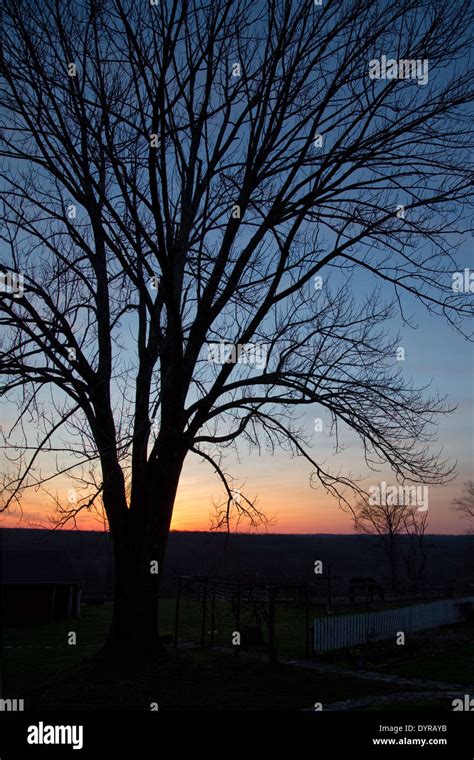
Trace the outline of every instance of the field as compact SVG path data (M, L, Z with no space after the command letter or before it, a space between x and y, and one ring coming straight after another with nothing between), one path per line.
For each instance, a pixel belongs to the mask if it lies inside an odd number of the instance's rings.
M111 616L111 605L83 606L81 620L10 630L4 634L3 681L3 698L25 698L25 709L148 710L152 702L158 702L160 710L309 710L316 702L329 709L333 703L354 702L354 709L403 709L406 694L411 694L410 708L422 710L430 705L451 710L451 702L442 689L427 699L424 683L409 685L375 677L389 674L465 685L466 691L474 681L474 648L472 630L463 624L416 635L406 647L395 647L381 643L367 651L347 652L321 657L313 664L300 662L298 667L288 662L289 657L302 657L304 649L304 615L295 615L295 609L279 610L277 617L277 642L280 662L269 665L261 647L238 655L228 646L231 619L224 607L216 610L216 648L199 649L201 622L199 604L187 601L182 608L180 631L180 645L176 651L170 643L167 656L145 666L119 667L114 673L104 671L92 657L104 639ZM172 637L175 606L173 600L162 600L160 612L162 635ZM354 676L354 669L374 671L374 678ZM73 629L77 636L77 645L67 645L68 634ZM369 696L370 705L359 703Z

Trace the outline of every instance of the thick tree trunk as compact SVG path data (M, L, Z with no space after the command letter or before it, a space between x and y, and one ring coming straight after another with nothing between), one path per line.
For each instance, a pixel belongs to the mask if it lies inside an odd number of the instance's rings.
M114 550L115 568L114 605L112 622L104 650L106 655L114 659L127 661L149 657L164 651L158 632L158 601L161 578L177 487L184 457L176 458L176 450L168 453L153 471L148 473L142 492L145 502L129 510L125 519L119 525L111 526Z
M129 660L151 656L161 650L158 629L158 610L159 576L150 572L150 562L147 558L146 542L139 544L132 536L128 536L115 546L115 579L113 616L105 648L106 653L112 657ZM162 553L164 557L164 547Z

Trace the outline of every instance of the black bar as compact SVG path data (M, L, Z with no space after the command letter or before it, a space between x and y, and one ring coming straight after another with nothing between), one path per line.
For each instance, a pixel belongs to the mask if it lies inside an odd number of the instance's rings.
M282 741L297 736L299 742L317 742L318 746L329 747L334 756L355 757L418 760L472 760L472 712L417 712L403 711L396 714L381 713L313 711L290 712L284 711L270 712L263 709L256 712L245 711L245 720L239 720L239 730L235 731L235 711L217 711L213 731L217 740L227 741L231 734L233 749L247 753L249 744L255 744L255 734L261 734L263 717L270 729L265 737L265 746L267 754L281 748ZM0 714L0 757L5 760L29 757L64 760L69 757L92 758L103 757L105 748L109 757L135 756L137 752L137 738L142 746L156 744L157 734L164 745L168 740L178 752L195 750L196 732L202 731L203 713L199 711L165 711L161 706L159 711L104 712L96 711L49 711ZM83 747L77 752L70 746L29 744L27 740L30 726L37 725L40 721L47 725L74 725L83 729ZM373 739L392 738L429 737L446 740L446 744L429 747L376 745ZM381 730L381 726L398 726L402 728L400 734ZM429 724L442 727L439 732L427 731Z

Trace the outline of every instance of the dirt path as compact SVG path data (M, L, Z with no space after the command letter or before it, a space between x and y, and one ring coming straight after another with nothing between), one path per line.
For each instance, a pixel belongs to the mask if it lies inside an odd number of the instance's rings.
M420 701L433 700L439 701L441 696L445 698L450 708L452 699L459 697L459 692L445 692L441 694L439 690L433 691L398 692L386 695L377 695L357 698L325 704L322 707L324 712L331 711L346 711L359 709L379 707L383 705L401 703L416 702ZM314 711L314 708L308 708L304 711Z
M360 709L400 703L439 700L446 701L446 708L451 708L451 703L453 699L461 697L465 694L474 694L474 684L456 684L426 679L401 677L393 674L382 673L375 671L357 670L305 660L298 660L286 658L279 658L279 663L303 669L335 674L341 676L381 682L389 684L410 686L415 687L416 691L404 692L397 692L389 694L368 696L339 701L323 705L323 711L343 711ZM240 656L252 657L251 653L241 653ZM307 711L314 711L312 707Z
M383 673L377 671L355 670L343 667L318 663L310 661L289 659L280 658L279 662L296 667L310 669L367 680L376 681L380 681L392 684L412 686L434 690L468 693L473 693L474 689L474 685L470 684L455 684L441 681L425 679L404 677L393 674Z

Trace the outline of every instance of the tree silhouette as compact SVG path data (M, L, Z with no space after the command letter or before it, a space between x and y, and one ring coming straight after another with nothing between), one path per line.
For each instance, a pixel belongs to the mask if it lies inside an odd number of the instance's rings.
M355 529L362 533L376 537L386 556L389 565L392 590L398 592L400 581L400 560L404 562L408 578L415 586L419 584L426 566L426 556L424 540L428 522L428 511L419 511L416 506L411 505L408 500L394 503L389 499L380 501L363 498L358 501L356 505L351 511L353 515ZM405 537L404 546L401 546L400 537Z
M361 483L320 463L300 430L298 415L310 406L330 414L336 450L341 427L356 432L370 467L387 462L398 478L443 483L451 467L429 448L438 415L449 410L444 400L409 382L395 357L398 344L388 321L397 315L408 321L409 300L416 300L460 329L471 308L468 295L450 287L460 238L456 234L472 197L467 109L473 87L465 63L473 7L454 0L334 0L291 2L287 0L138 1L118 0L44 0L33 8L23 0L4 0L1 62L3 102L1 144L3 186L1 323L4 331L1 358L5 397L19 403L19 416L5 438L13 470L5 480L5 509L17 503L26 488L50 488L57 476L74 478L69 501L51 491L67 518L103 502L115 553L115 602L108 649L152 651L158 646L157 603L160 573L184 457L194 453L215 470L225 490L224 521L232 510L256 517L250 497L236 494L221 457L241 439L253 445L281 446L307 459L315 481L348 504L348 492L363 494ZM376 79L369 76L370 62L384 55L414 63ZM416 78L416 61L429 61L428 82Z
M461 495L452 500L453 508L460 513L463 518L467 518L470 524L474 523L474 480L468 480L463 485L463 489ZM470 528L470 532L472 532L474 528Z

